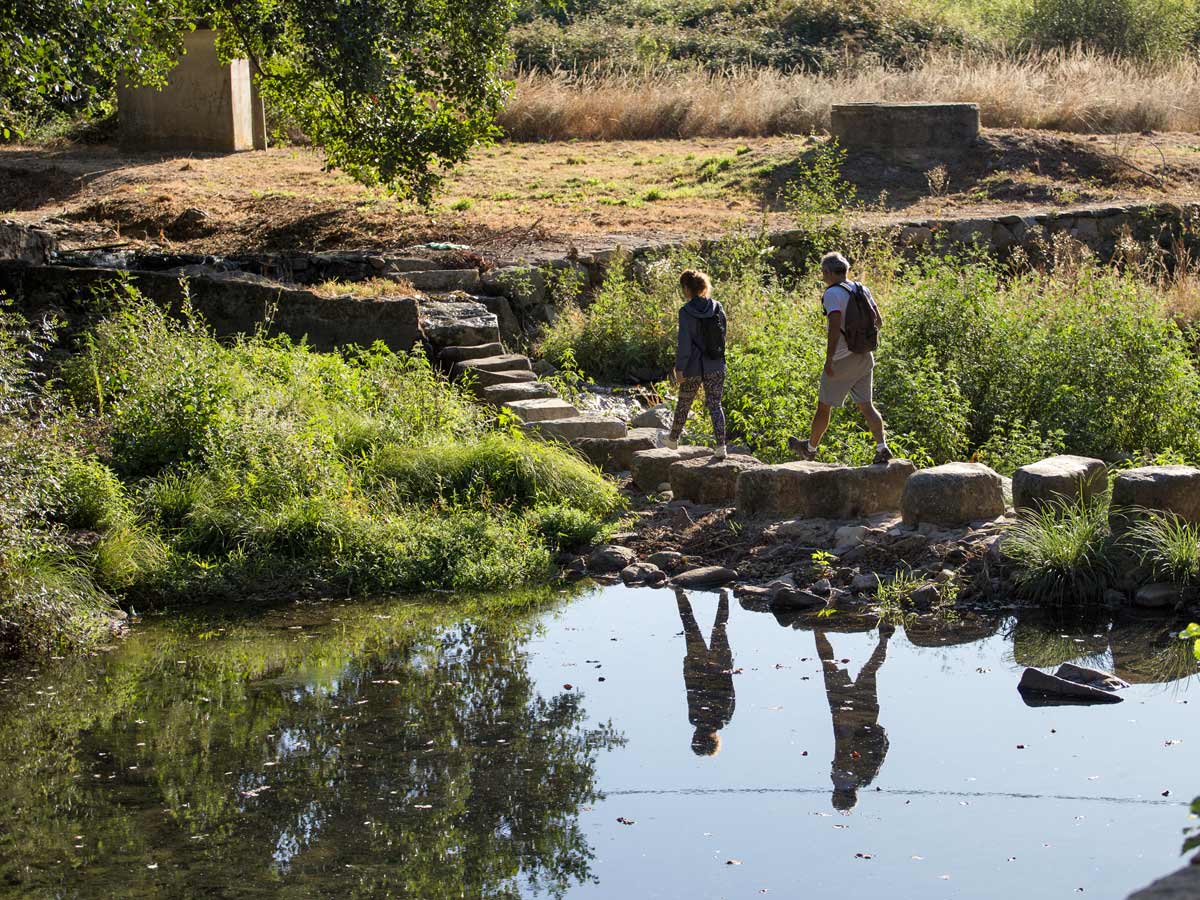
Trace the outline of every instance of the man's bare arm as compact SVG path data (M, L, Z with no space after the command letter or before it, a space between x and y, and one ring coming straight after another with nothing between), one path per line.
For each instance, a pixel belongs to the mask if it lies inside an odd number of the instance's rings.
M841 332L841 326L843 315L840 311L835 311L828 314L827 318L828 322L827 343L825 362L825 372L832 376L832 367Z

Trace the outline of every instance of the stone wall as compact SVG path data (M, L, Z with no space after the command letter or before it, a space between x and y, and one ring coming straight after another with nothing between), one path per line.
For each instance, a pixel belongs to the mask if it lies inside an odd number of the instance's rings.
M250 333L269 321L268 333L285 334L296 340L305 339L316 349L327 350L346 344L369 345L378 339L395 350L408 350L422 343L417 299L412 297L357 299L346 297L322 297L308 290L289 288L239 277L215 275L187 278L187 288L193 306L219 335ZM119 273L110 269L54 266L33 266L0 261L0 291L14 299L22 310L30 316L52 311L70 323L92 312L91 289L126 276L145 296L177 312L185 294L179 275L160 272Z

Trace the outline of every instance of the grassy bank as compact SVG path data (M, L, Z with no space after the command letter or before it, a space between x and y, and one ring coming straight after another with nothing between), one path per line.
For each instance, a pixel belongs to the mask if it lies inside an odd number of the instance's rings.
M855 275L872 286L886 318L876 375L876 396L898 448L920 464L977 458L1003 472L1056 452L1072 452L1106 459L1159 458L1200 462L1200 368L1190 327L1171 315L1195 285L1182 273L1168 283L1154 280L1147 268L1110 269L1091 261L1066 261L1051 269L1007 268L987 258L927 256L913 263L878 245L857 254ZM814 274L779 275L765 263L765 245L731 238L705 260L683 252L635 273L614 270L587 309L569 308L545 337L541 349L551 360L564 359L568 349L589 376L617 381L646 366L665 371L671 366L678 305L677 272L684 265L708 266L731 323L725 405L732 435L768 461L786 459L786 436L807 430L825 350L819 283ZM821 451L823 459L860 463L870 457L872 444L856 411L838 410ZM701 414L689 426L703 440L707 423Z
M198 319L175 320L131 291L125 297L99 300L109 311L83 333L63 363L31 369L55 340L7 310L0 321L0 438L3 442L0 505L0 647L24 651L86 646L103 633L106 609L116 600L139 607L201 598L279 595L310 589L374 592L499 589L546 579L555 547L591 538L618 504L617 492L597 471L566 451L494 430L479 408L431 368L422 355L395 354L382 348L325 355L283 340L254 336L226 346L215 341Z
M512 98L499 119L508 138L527 141L770 136L828 131L832 104L862 101L953 101L978 103L984 127L1045 129L1082 133L1200 130L1200 63L1194 54L1151 63L1115 58L1092 51L1076 50L1010 56L941 51L905 69L878 63L835 72L789 73L767 68L742 68L714 73L702 69L668 70L530 72L518 78Z

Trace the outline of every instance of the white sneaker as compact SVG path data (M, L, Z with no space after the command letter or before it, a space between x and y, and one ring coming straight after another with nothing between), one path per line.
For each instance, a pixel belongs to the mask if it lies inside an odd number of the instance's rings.
M657 433L657 443L659 447L674 450L678 448L678 441L670 437L669 432L661 430Z
M720 445L715 448L714 454L714 458L719 460L727 458L727 450L726 445Z

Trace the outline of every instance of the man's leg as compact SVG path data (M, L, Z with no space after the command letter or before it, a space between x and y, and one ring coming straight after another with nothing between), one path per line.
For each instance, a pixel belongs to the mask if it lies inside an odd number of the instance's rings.
M876 442L876 450L872 464L885 464L893 457L887 445L885 427L882 417L873 402L873 380L874 358L872 353L867 371L853 386L850 393L853 400L863 415Z
M832 406L819 400L818 401L810 430L809 446L813 449L817 448L830 423Z
M878 445L886 444L885 429L884 422L879 412L872 402L856 404L866 420L872 435Z

